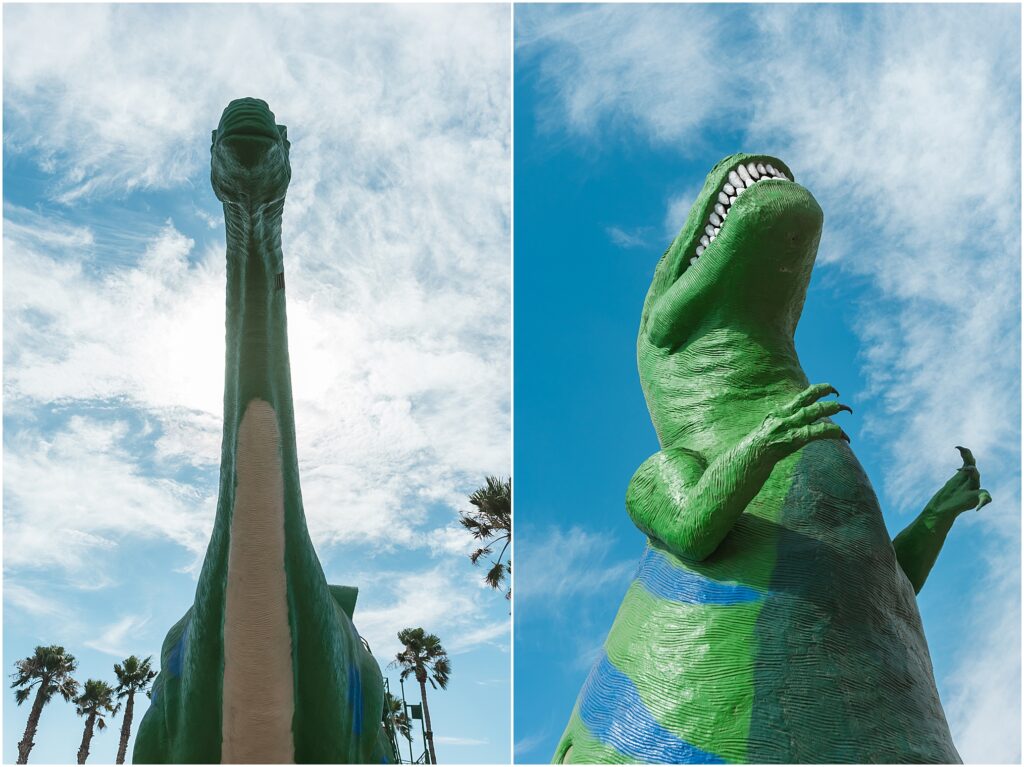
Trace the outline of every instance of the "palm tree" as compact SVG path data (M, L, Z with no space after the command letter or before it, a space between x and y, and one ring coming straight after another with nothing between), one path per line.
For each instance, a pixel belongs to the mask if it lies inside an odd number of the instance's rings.
M78 754L78 764L85 764L89 754L89 747L95 729L104 730L106 726L104 718L105 714L115 715L121 704L115 704L115 690L107 683L99 680L89 679L85 683L82 693L74 699L78 715L87 717L82 740Z
M60 694L66 701L70 701L78 693L78 682L71 677L77 666L77 662L73 655L66 653L62 646L36 646L34 654L15 663L17 671L13 676L12 688L16 688L15 699L19 706L30 697L32 687L38 686L23 737L18 746L17 764L26 764L30 752L34 745L34 739L43 707L51 700L54 694Z
M391 723L396 732L404 737L408 740L412 741L411 727L411 723L406 712L404 711L403 702L395 697L389 692L385 692L385 719Z
M460 522L472 535L475 540L484 541L483 546L470 554L470 561L477 566L481 557L491 555L495 546L504 542L496 559L491 559L492 566L485 576L485 582L495 589L499 589L507 576L511 573L511 561L501 562L511 543L511 478L504 480L489 475L485 480L486 484L470 495L469 502L476 507L474 511L460 513ZM511 598L511 588L506 590L506 600Z
M153 679L157 676L157 672L151 669L152 655L141 661L133 655L125 659L122 664L115 664L114 669L118 682L115 691L119 699L128 698L125 702L125 708L119 746L116 758L116 764L124 764L133 717L134 695L138 692L145 692L149 695L149 688Z
M403 680L414 674L420 686L425 728L425 735L432 765L437 763L426 693L426 682L429 681L434 689L446 689L451 672L451 663L437 635L426 634L423 628L406 628L398 633L398 638L405 649L398 653L392 665L401 667L400 678Z

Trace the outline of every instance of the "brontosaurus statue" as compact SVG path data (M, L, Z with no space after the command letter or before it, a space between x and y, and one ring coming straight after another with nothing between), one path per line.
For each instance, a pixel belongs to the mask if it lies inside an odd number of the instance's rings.
M247 98L230 102L212 136L212 186L223 205L227 237L227 312L224 420L218 507L212 536L199 578L194 604L165 637L150 707L139 726L133 756L135 763L378 763L396 760L382 727L383 683L380 669L351 622L357 589L328 585L308 534L301 500L287 339L281 227L285 195L291 174L287 133L263 101Z
M767 156L732 155L712 169L684 227L658 265L642 311L638 341L639 374L661 450L639 466L626 493L627 511L649 542L603 648L577 700L553 761L585 763L875 763L960 762L938 696L915 595L920 590L957 515L990 502L970 451L959 447L964 464L895 541L888 536L875 493L841 429L827 418L851 409L824 396L838 393L828 384L809 385L795 352L794 335L815 260L823 219L822 209L782 162Z

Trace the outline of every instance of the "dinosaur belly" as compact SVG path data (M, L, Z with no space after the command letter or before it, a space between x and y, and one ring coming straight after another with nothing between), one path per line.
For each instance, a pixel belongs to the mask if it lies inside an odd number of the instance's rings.
M284 493L277 416L271 405L261 400L253 400L247 407L238 430L235 501L231 520L224 632L222 763L294 763L292 724L294 709L294 684L285 569Z
M573 762L764 763L866 763L959 762L939 701L912 588L898 567L874 494L856 459L843 443L814 443L776 471L718 550L704 562L683 561L654 541L645 552L598 661L582 691L562 745L571 742Z

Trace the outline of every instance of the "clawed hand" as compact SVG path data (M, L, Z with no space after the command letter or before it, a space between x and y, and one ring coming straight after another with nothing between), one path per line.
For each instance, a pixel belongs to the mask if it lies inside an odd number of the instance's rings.
M956 446L963 460L963 465L954 475L933 497L929 502L926 509L938 514L951 514L956 515L971 509L979 509L992 501L990 493L980 487L980 473L977 468L973 454L966 447Z
M825 395L839 393L829 383L823 383L810 386L785 405L772 411L757 430L751 435L754 443L775 461L790 454L813 441L825 439L840 439L850 442L849 437L837 424L819 419L835 415L842 411L853 413L850 407L835 400L819 401Z

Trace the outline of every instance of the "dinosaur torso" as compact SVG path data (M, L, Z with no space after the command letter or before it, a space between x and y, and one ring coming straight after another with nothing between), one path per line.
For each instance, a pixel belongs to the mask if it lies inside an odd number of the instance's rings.
M555 755L555 762L744 763L850 763L959 762L937 694L913 586L901 569L872 486L846 441L820 438L767 465L716 547L694 554L668 534L674 527L629 509L649 541L599 657L585 683ZM812 202L797 196L787 172L756 191L731 212L732 238L707 254L733 264L700 261L726 227L716 218L703 248L698 244L711 204L698 209L659 267L644 313L638 347L641 379L662 449L634 478L626 505L673 508L681 521L704 498L713 514L745 484L729 477L730 460L741 466L733 474L757 474L734 456L761 455L750 437L779 409L809 387L791 340L817 243ZM705 191L714 203L727 169L745 158L734 155L713 171ZM744 262L743 237L776 242L785 244ZM787 204L798 213L778 224ZM733 281L724 291L712 290L724 280Z
M882 763L958 762L938 699L913 590L897 564L874 494L854 455L844 443L816 443L777 469L717 552L703 562L686 561L650 541L605 643L604 655L591 671L572 717L590 738L575 741L573 759L581 762Z
M356 589L328 585L306 529L299 482L288 353L280 230L285 191L290 174L287 137L263 102L244 98L229 105L214 136L212 179L219 198L224 201L227 236L227 348L220 488L215 524L192 607L167 635L161 654L161 671L154 685L152 703L140 725L132 760L145 763L376 763L393 761L395 755L382 729L383 691L381 671L351 622Z

